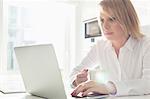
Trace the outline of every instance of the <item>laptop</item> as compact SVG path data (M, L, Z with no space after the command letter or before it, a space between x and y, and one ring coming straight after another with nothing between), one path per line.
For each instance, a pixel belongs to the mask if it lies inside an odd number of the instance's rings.
M39 45L24 46L16 47L14 49L18 63L25 87L26 91L27 92L33 95L43 97L50 99L67 99L64 88L63 82L56 57L53 45L51 44L41 44Z
M26 91L27 92L33 95L42 97L50 99L67 99L66 92L64 88L63 80L62 79L57 60L53 45L51 44L41 44L39 45L22 46L16 47L14 49L18 63L25 87ZM94 95L92 96L88 96L85 98L90 99L94 99L107 97L109 95ZM82 96L80 97L78 96L74 98L82 98ZM85 99L84 96L83 99ZM72 99L71 96L70 98Z

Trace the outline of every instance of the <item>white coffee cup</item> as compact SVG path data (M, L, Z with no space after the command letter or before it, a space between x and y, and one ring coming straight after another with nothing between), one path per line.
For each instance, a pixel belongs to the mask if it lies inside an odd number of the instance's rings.
M90 80L93 80L99 83L107 83L108 79L108 75L104 70L96 69L90 69L89 72Z

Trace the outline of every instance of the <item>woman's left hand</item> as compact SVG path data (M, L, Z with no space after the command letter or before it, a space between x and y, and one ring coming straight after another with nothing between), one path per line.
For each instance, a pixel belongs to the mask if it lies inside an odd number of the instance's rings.
M105 85L103 84L99 84L94 81L91 80L91 81L84 82L78 85L74 90L71 95L74 96L76 96L80 93L82 93L82 96L86 96L91 92L102 94L109 94L109 93Z

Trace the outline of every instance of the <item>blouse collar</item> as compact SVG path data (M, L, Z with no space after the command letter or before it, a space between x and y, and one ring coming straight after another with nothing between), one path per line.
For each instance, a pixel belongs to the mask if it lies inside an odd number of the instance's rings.
M121 46L121 49L126 48L131 51L133 51L134 48L138 41L138 40L134 38L131 36L130 36L126 42L122 48ZM109 48L107 47L112 48L112 44L108 39L106 47Z

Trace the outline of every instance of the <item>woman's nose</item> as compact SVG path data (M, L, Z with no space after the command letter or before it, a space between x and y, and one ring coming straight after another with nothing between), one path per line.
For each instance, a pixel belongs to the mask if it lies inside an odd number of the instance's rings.
M110 24L106 21L105 22L104 21L102 25L104 30L108 30L110 28Z

